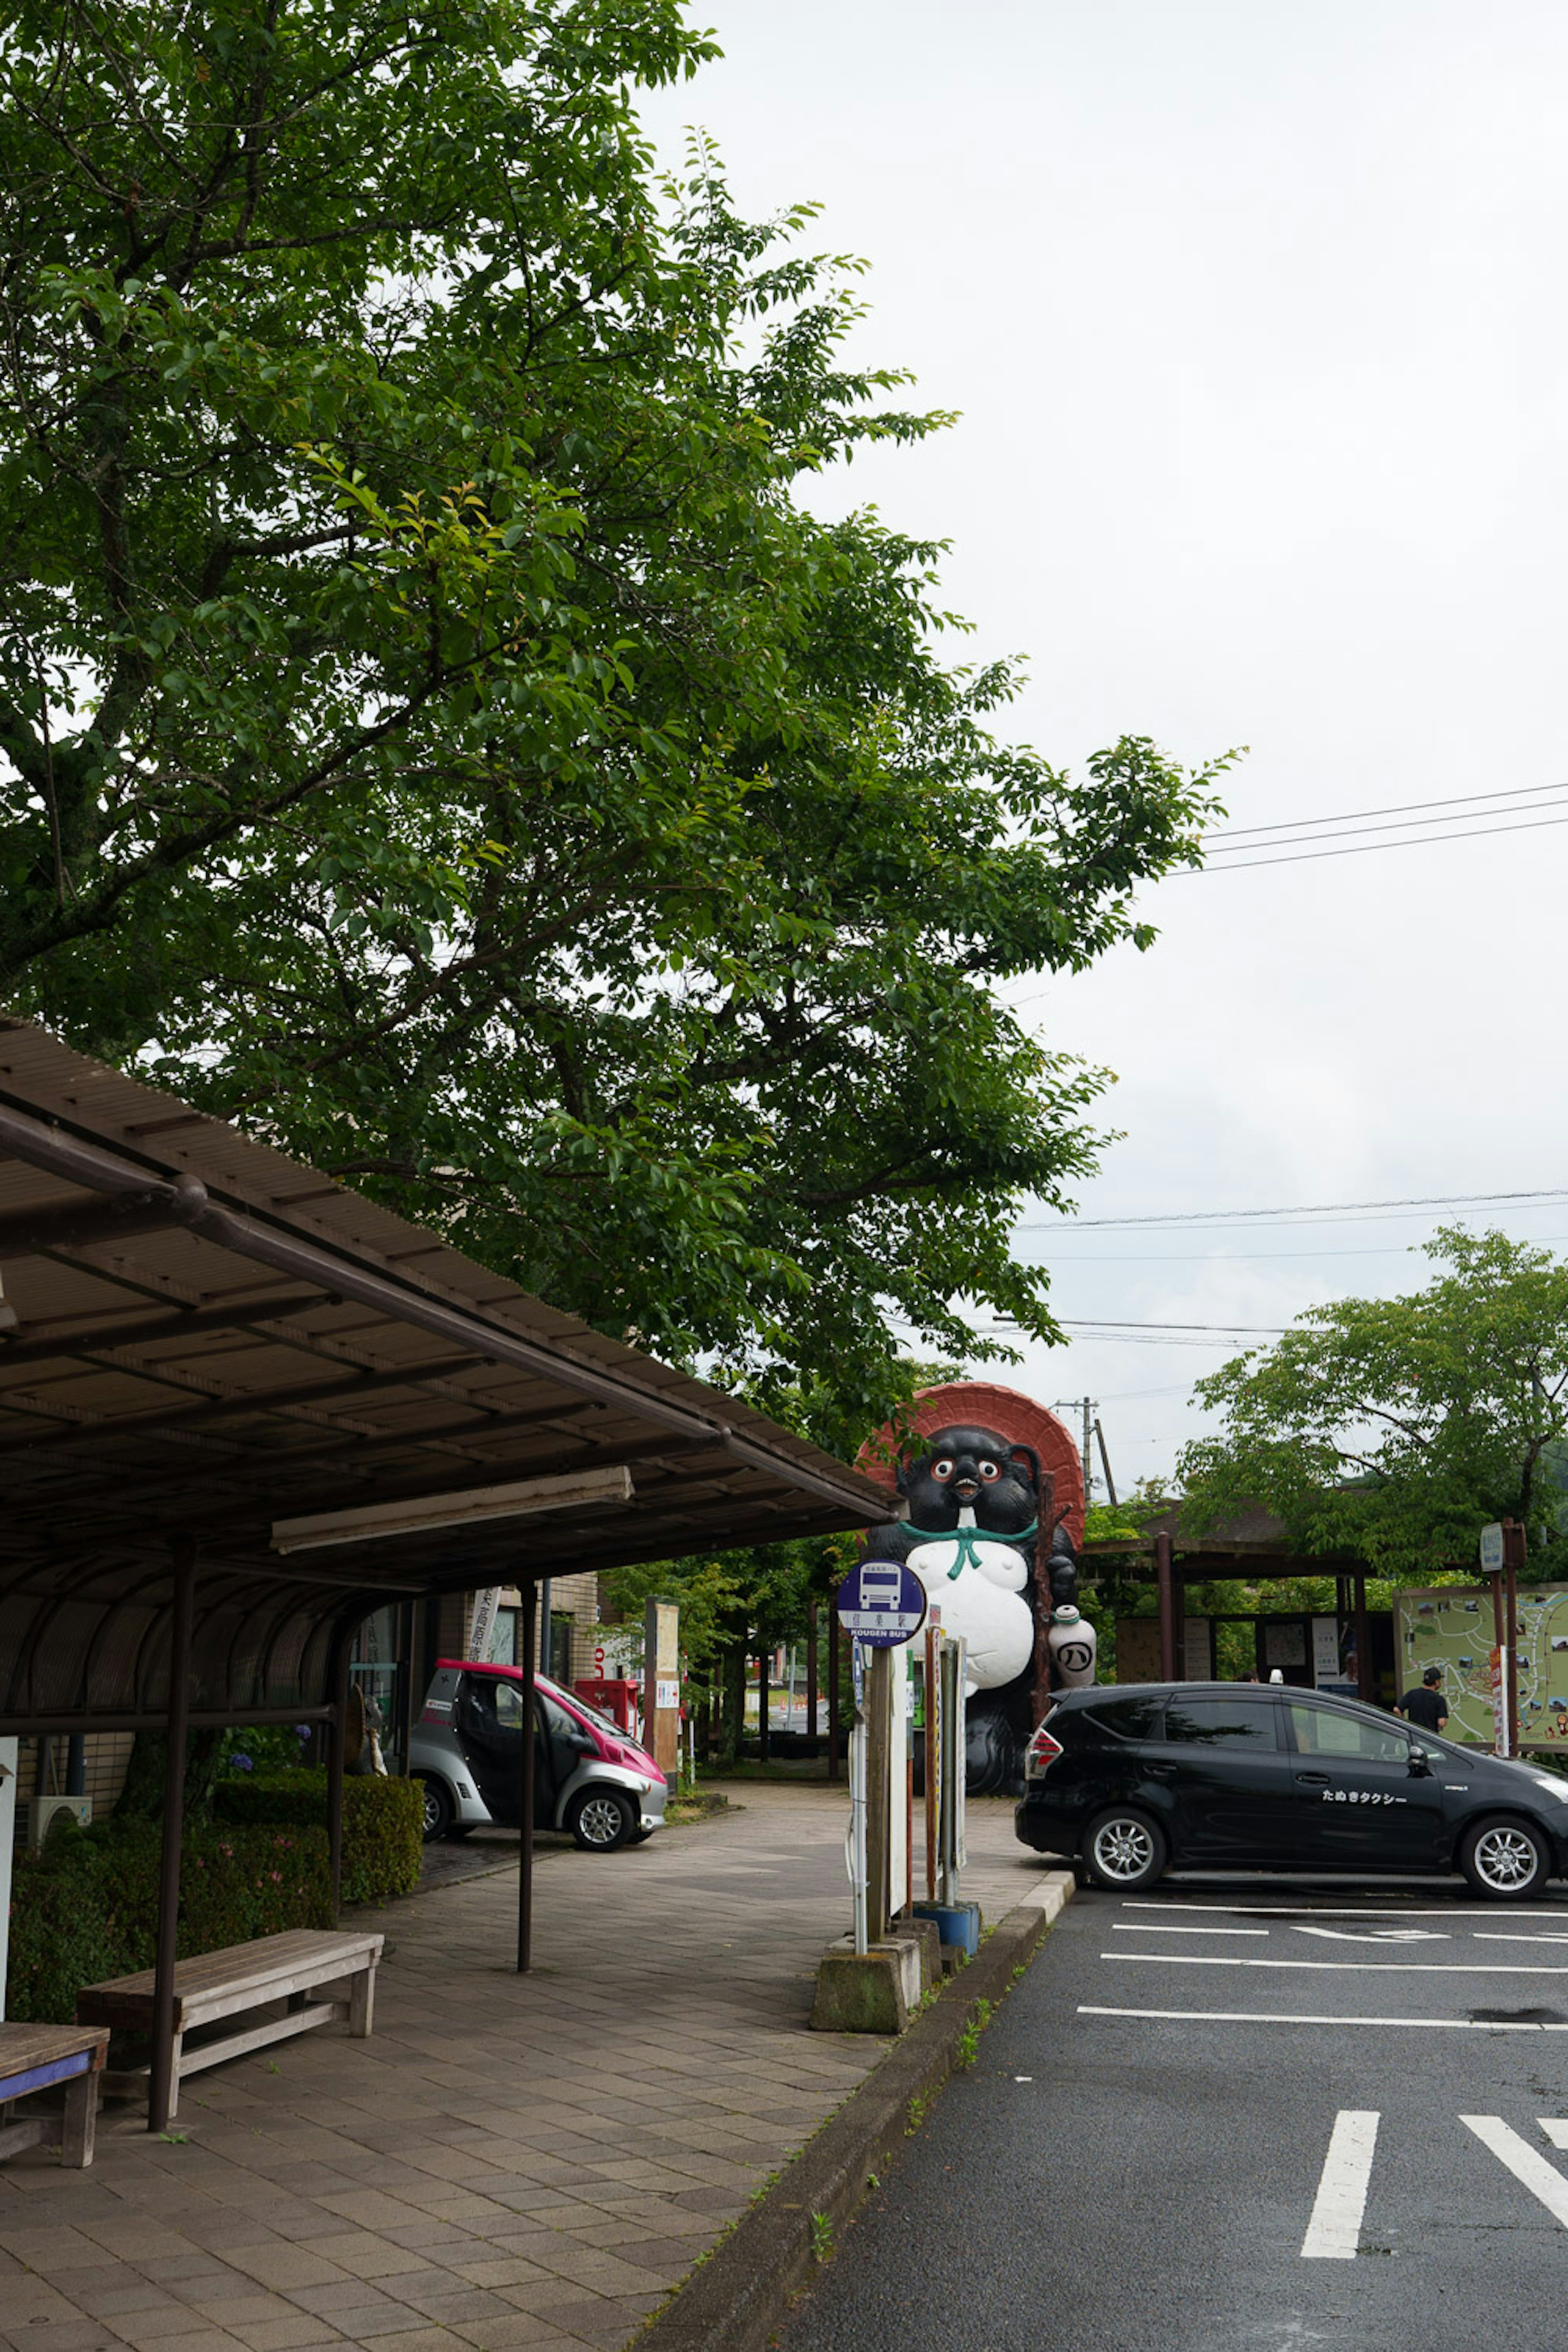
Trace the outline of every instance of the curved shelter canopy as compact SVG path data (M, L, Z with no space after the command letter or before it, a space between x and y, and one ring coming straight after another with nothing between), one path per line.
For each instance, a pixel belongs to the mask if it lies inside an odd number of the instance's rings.
M70 1050L37 1025L0 1015L0 1732L132 1727L167 1720L175 1562L196 1559L189 1720L224 1723L330 1708L347 1632L382 1601L865 1525L884 1507L879 1488L737 1402L551 1308L385 1209L200 1111Z

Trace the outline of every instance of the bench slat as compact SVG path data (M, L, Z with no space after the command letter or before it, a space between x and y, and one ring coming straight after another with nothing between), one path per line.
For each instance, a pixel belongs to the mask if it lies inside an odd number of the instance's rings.
M65 2060L85 2055L89 2069L95 2071L102 2067L109 2037L106 2026L79 2023L73 2027L47 2023L13 2022L0 2024L0 2079L5 2079Z
M175 2023L182 2030L376 1964L385 1938L381 1932L340 1935L330 1931L296 1930L177 1962L174 1973ZM77 2001L79 2020L134 2030L151 2024L155 1993L155 1971L151 1969L83 1989Z

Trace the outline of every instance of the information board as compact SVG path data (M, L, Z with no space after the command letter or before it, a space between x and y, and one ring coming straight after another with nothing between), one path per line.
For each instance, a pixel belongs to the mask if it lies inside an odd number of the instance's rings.
M1454 1587L1396 1594L1394 1616L1400 1695L1418 1683L1428 1665L1441 1669L1440 1692L1449 1710L1447 1738L1490 1749L1494 1738L1492 1654L1495 1641L1493 1599L1489 1590ZM1517 1666L1520 1745L1530 1748L1568 1748L1568 1586L1523 1587L1518 1594Z

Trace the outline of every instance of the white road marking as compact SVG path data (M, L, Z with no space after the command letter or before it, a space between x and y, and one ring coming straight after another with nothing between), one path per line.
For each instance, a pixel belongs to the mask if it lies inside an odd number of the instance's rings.
M1155 1923L1128 1922L1112 1922L1113 1932L1158 1933L1199 1936L1222 1936L1267 1937L1271 1932L1267 1928L1205 1927L1184 1925L1162 1926Z
M1492 1962L1472 1963L1445 1963L1394 1960L1372 1962L1264 1958L1237 1956L1213 1956L1166 1952L1137 1954L1122 1950L1100 1954L1101 1960L1170 1965L1247 1967L1258 1969L1324 1971L1428 1973L1500 1973L1552 1976L1568 1975L1568 1966Z
M1150 2009L1079 2004L1077 2014L1112 2017L1193 2021L1258 2022L1289 2026L1299 2025L1394 2027L1490 2032L1568 2032L1568 2021L1560 2024L1533 2021L1502 2021L1435 2018L1251 2012L1216 2012L1168 2009Z
M1539 2126L1553 2146L1560 2147L1568 2147L1568 2119L1542 2118L1537 2118Z
M1433 1931L1417 1928L1371 1928L1362 1935L1355 1932L1310 1925L1297 1925L1296 1931L1327 1939L1363 1943L1410 1943L1421 1941L1453 1939L1441 1931Z
M1315 2202L1300 2250L1301 2257L1350 2260L1356 2256L1374 2155L1380 2112L1342 2110L1338 2113L1325 2157Z
M1498 1931L1474 1930L1472 1934L1474 1940L1502 1940L1516 1942L1562 1944L1568 1941L1568 1936L1539 1935L1519 1935Z
M1379 1906L1355 1905L1335 1906L1322 1904L1290 1906L1188 1901L1168 1898L1124 1898L1121 1908L1153 1908L1163 1912L1179 1910L1206 1912L1215 1916L1310 1917L1321 1916L1495 1918L1498 1915L1496 1905L1463 1908L1456 1904L1419 1907L1408 1905ZM1563 1916L1568 1927L1568 1911L1559 1903L1531 1916Z
M1564 2228L1568 2228L1568 2179L1508 2126L1500 2117L1466 2115L1459 2119L1486 2145Z

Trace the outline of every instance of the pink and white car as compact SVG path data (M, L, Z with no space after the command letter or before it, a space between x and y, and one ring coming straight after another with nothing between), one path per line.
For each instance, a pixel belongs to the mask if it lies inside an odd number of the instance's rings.
M517 1667L447 1660L438 1663L413 1735L408 1769L424 1787L426 1842L490 1824L516 1826L521 1817L522 1675ZM644 1840L663 1825L668 1791L664 1775L651 1757L606 1717L544 1676L535 1676L534 1827L569 1831L580 1847L603 1853Z

